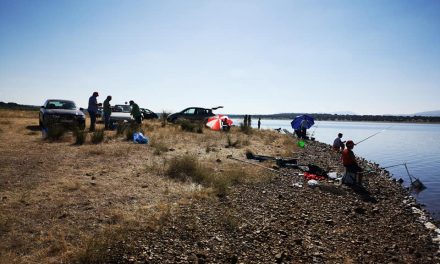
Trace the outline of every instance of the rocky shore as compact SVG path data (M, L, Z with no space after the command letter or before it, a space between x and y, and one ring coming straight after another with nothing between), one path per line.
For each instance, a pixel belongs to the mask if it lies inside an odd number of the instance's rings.
M308 187L299 170L293 169L284 169L268 182L238 185L233 187L226 196L194 199L188 203L176 203L172 214L159 220L161 225L156 228L143 228L130 231L123 241L119 241L109 248L105 262L122 263L333 263L439 263L439 241L440 231L426 212L421 208L404 188L376 165L360 159L362 166L372 171L365 179L365 188L352 188L329 181L323 181L315 188ZM327 170L342 173L339 155L326 144L311 141L303 148L292 154L298 157L300 164L315 164ZM234 167L234 161L225 159L217 161ZM260 163L271 168L275 165L268 162ZM265 170L260 173L273 173Z

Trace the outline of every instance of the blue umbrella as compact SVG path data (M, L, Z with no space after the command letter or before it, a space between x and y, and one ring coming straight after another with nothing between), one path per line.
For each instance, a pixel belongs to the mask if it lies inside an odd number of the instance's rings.
M308 115L298 115L300 116L296 116L291 123L291 125L294 130L298 130L301 129L301 124L304 119L307 121L307 129L308 129L314 125L314 118Z

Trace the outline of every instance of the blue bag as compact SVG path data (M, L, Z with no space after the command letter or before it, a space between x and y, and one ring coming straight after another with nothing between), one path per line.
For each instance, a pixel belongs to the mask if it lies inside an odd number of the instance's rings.
M139 132L133 134L133 142L141 144L148 144L149 141L148 138L141 133Z

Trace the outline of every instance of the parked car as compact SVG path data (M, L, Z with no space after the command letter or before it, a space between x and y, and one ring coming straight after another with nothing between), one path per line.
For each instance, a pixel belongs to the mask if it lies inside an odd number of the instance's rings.
M52 125L62 125L67 128L73 128L77 127L81 130L85 128L85 115L82 108L78 109L73 101L60 99L48 99L40 109L39 114L39 124L41 128L46 128Z
M215 116L214 112L212 111L220 108L224 108L221 106L217 106L219 107L210 108L194 107L190 107L176 113L174 113L168 116L167 121L172 122L176 122L183 119L185 120L194 121L205 121L210 117Z
M143 119L157 119L158 117L158 115L150 110L145 108L140 108L140 109L142 116Z
M102 106L98 106L97 113L96 114L96 118L100 118L103 117L103 107Z
M114 105L112 108L112 112L110 116L110 121L111 125L113 123L123 122L125 121L130 122L134 120L130 113L131 112L131 108L130 105Z

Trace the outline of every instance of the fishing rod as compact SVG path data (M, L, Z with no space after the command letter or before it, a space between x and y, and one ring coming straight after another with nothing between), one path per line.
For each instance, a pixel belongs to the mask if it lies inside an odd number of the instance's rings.
M396 164L384 167L381 168L384 169L400 166L403 166L407 163L399 163L401 164Z
M356 145L360 144L360 143L365 141L369 139L370 138L371 138L376 135L383 132L384 131L392 127L393 125L390 126L380 131L375 133L360 141L354 144Z
M315 132L318 127L318 125L317 123L311 135L311 137L313 137Z
M228 155L227 158L230 159L245 163L257 166L278 174L281 172L279 171L262 165L247 161L236 158L235 159L232 155Z

